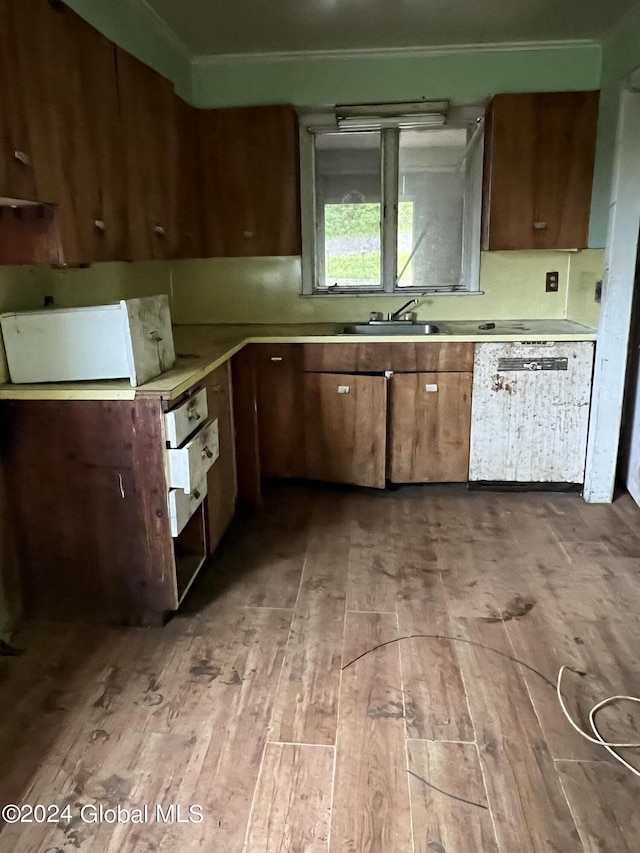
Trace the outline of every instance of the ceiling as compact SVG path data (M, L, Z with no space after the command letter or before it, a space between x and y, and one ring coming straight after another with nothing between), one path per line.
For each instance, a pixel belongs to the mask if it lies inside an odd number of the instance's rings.
M128 0L152 8L193 55L208 55L416 47L511 42L528 42L600 39L638 0L479 0L225 0Z

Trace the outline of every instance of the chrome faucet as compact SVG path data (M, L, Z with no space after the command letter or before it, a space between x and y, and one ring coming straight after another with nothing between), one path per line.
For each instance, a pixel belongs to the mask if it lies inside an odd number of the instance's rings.
M400 308L396 311L392 313L388 313L388 321L398 320L403 311L410 306L419 304L419 299L415 298L406 303Z

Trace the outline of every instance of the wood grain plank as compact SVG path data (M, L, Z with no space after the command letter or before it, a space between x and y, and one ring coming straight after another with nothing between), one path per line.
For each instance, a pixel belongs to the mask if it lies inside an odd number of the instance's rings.
M613 766L603 762L569 761L557 761L556 765L579 831L585 853L606 853L611 850L620 853L634 853L637 849L640 836L640 811L637 806L640 795L640 780L620 766Z
M412 853L410 813L404 739L403 709L398 651L395 644L374 652L343 671L341 691L331 834L331 850L336 853L347 850L368 853L391 850L395 853ZM395 616L390 614L365 614L347 613L344 656L345 663L375 645L395 637L397 632Z
M497 853L498 849L489 809L487 803L483 777L475 744L441 743L430 743L410 739L407 743L409 770L416 775L410 777L410 788L414 845L415 853L479 851L483 853ZM452 799L428 786L421 779L455 796L477 804L473 805Z
M640 668L634 650L640 641L640 628L628 623L623 627L618 620L566 620L559 618L555 612L536 608L524 618L507 622L506 627L516 655L554 681L562 664L570 667L583 675L567 671L563 683L563 694L573 718L584 731L589 732L588 712L598 702L610 695L634 693L640 680ZM573 731L561 710L554 690L533 673L523 668L522 673L553 758L609 761L609 756L602 748L589 742ZM640 741L640 719L635 719L628 706L620 705L603 712L600 718L610 740Z
M331 747L268 743L266 747L244 849L244 853L280 853L284 850L299 851L306 853L328 853L334 756L334 751Z
M364 492L353 496L350 502L350 541L347 592L347 609L357 611L395 612L396 604L397 581L393 562L394 538L390 511L392 506L385 495Z
M345 499L327 494L320 501L313 514L314 531L310 539L288 642L271 725L270 740L312 744L334 744L336 738L341 660L344 632L346 584L349 555L349 538Z
M478 747L499 844L505 850L526 853L530 851L579 851L579 838L550 754L517 664L477 647L460 643L459 655L477 738ZM457 619L454 624L463 638L495 648L507 654L511 652L503 623L490 623L477 619Z

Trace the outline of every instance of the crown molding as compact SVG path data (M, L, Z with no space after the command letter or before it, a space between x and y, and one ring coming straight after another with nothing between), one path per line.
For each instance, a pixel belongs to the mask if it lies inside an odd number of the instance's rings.
M191 61L194 68L204 68L212 66L241 64L288 63L337 59L366 59L425 58L435 56L549 50L565 50L590 48L600 49L601 43L594 39L574 39L576 40L507 42L472 44L456 44L436 46L418 46L393 48L332 50L221 54L198 54L192 56Z
M195 57L184 41L181 39L165 20L146 0L123 0L127 5L143 19L153 32L163 41L170 44L173 49L185 60L190 64L193 64Z

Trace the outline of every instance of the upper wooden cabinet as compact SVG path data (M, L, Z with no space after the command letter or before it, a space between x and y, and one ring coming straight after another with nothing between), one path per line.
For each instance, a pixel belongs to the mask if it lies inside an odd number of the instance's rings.
M23 7L16 1L4 0L0 5L0 196L18 199L37 200L33 164L33 153L29 124L27 120L27 101L20 59L24 59L21 43L19 47L21 12Z
M276 256L297 255L301 253L298 125L295 109L287 105L201 111L200 130L202 181L204 196L205 252L206 256Z
M598 111L598 92L570 92L562 93L496 95L491 103L486 118L483 202L483 248L492 250L531 249L563 249L587 247Z
M121 121L124 140L128 234L132 260L176 258L179 242L177 216L176 191L179 173L176 110L176 97L170 82L120 48L116 48L117 75Z

